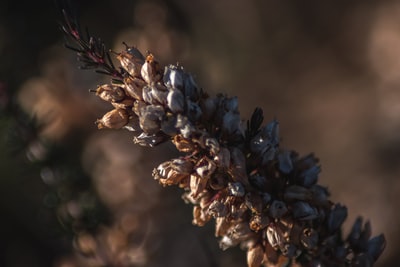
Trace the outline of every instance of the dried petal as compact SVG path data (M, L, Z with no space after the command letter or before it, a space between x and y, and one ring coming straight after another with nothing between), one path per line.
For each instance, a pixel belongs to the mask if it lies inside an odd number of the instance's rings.
M154 84L160 80L162 76L161 73L161 68L158 62L151 53L149 53L146 58L145 62L142 67L141 70L141 75L144 81L149 85Z
M249 226L253 231L257 232L267 227L270 222L268 216L255 214L251 218Z
M190 161L182 159L173 159L173 160L165 162L161 164L153 171L153 175L155 179L159 181L162 185L170 185L177 184L183 179L189 176L193 168L193 164Z
M146 108L147 104L143 101L135 101L132 109L137 116L141 116L141 113L142 115L144 109Z
M267 239L270 245L276 250L280 247L282 247L284 243L284 237L282 231L277 227L273 225L269 225L266 230Z
M124 99L126 96L123 89L120 87L107 84L105 84L103 85L98 87L95 92L97 93L95 94L105 101L110 102L118 102Z
M123 127L128 123L129 119L129 117L125 109L115 109L108 112L100 119L96 121L98 129L99 128L100 129L104 128L119 129Z
M240 241L232 239L232 238L225 235L226 236L223 236L219 243L219 246L223 251L231 247L233 247L240 243Z
M235 182L233 183L228 183L228 188L229 192L232 196L239 197L243 197L245 194L245 189L241 183L239 182Z
M196 166L196 171L199 176L207 179L213 174L216 169L216 166L214 162L207 157L204 157L200 159Z
M215 138L213 138L209 137L205 139L205 147L209 150L211 155L215 155L214 156L218 154L220 150L220 146L218 142Z
M261 196L257 193L252 192L248 192L245 196L245 203L248 208L249 209L254 213L261 214L263 207L263 200Z
M179 135L175 135L172 141L178 150L178 151L188 153L193 151L195 147L194 146L190 139L185 138L181 135L177 134Z
M137 76L139 76L140 71L142 66L144 62L144 58L143 56L137 48L127 46L126 51L121 52L117 55L117 59L120 61L121 65L132 77Z
M130 110L134 105L134 100L130 98L126 98L119 102L111 102L114 108L119 109L123 109Z
M195 173L190 175L190 185L191 195L193 198L197 198L199 195L206 187L208 179L207 177L203 177Z
M211 218L212 217L204 213L202 209L198 206L194 206L193 211L193 219L192 223L195 225L200 226L204 226L206 222L208 222Z
M225 217L228 213L228 208L222 202L218 200L214 200L209 206L208 209L208 213L215 218L220 217Z
M138 78L137 78L128 77L124 79L124 87L123 87L127 95L129 95L135 99L138 100L143 100L143 87L146 85L144 81Z
M216 219L215 232L215 236L217 237L222 236L226 234L228 230L231 225L231 223L225 218L227 217L217 217Z
M247 252L247 266L250 267L258 267L262 264L264 256L264 252L262 247L261 245L257 245L257 246L250 248Z
M165 135L161 133L154 134L150 134L143 132L138 136L133 138L134 143L142 146L153 147L167 140L168 140L168 136Z

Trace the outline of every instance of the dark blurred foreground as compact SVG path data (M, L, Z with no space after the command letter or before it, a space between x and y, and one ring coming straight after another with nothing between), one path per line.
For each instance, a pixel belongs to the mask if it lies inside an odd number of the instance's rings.
M343 203L349 208L348 226L358 214L371 221L374 235L384 232L389 244L376 266L397 266L400 233L397 226L400 220L396 207L399 192L400 130L400 2L392 1L303 2L255 1L146 1L112 1L87 1L73 4L79 12L82 26L87 25L91 33L100 37L116 52L123 48L122 41L153 52L165 64L178 62L195 75L197 83L211 94L222 93L238 96L243 118L247 118L256 106L263 107L267 121L275 117L280 121L283 145L302 154L313 152L322 160L322 183L329 187L333 200ZM198 228L191 225L191 210L181 200L179 190L160 187L151 177L152 169L175 152L169 145L153 149L145 149L134 146L128 133L96 130L93 122L108 108L87 91L109 78L78 69L75 55L63 47L64 39L57 23L63 18L52 1L2 1L0 5L0 106L2 113L0 120L1 145L0 176L0 195L1 225L0 266L101 266L105 260L121 267L127 259L135 266L193 266L193 261L200 266L244 266L245 256L239 249L220 252L211 227Z

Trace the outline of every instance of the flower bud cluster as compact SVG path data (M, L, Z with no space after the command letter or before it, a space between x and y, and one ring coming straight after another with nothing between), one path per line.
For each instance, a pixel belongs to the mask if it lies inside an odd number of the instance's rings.
M341 236L341 226L347 216L347 207L330 201L328 190L317 183L321 169L314 154L300 157L296 152L280 148L279 124L275 119L262 127L263 115L261 109L256 109L247 125L240 118L237 98L220 95L211 97L198 87L191 75L178 65L169 65L163 68L151 52L145 56L135 47L126 46L126 50L116 55L122 67L123 78L97 88L96 93L100 98L110 103L114 108L97 121L98 128L127 129L134 133L134 142L144 146L152 147L170 139L183 156L164 162L154 169L153 176L164 186L176 185L184 189L183 200L193 205L193 224L201 226L211 220L215 220L215 235L219 238L220 248L225 249L238 245L247 251L247 261L249 267L296 263L302 266L372 266L383 250L386 243L383 235L371 238L371 228L368 222L363 225L361 217L357 219L347 239Z

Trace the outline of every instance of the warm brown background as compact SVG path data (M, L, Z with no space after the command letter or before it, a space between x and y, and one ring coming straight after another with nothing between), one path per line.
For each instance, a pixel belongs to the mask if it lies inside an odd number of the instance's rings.
M322 171L320 183L329 187L333 200L347 205L350 214L346 230L358 214L371 220L374 234L385 233L389 245L376 266L397 266L400 241L398 209L400 186L400 1L308 1L222 0L188 1L184 0L156 1L83 1L73 4L79 10L82 24L116 51L123 49L122 40L143 50L152 50L164 64L178 62L195 75L197 83L212 95L219 92L238 96L243 119L248 117L256 106L262 107L267 120L278 118L281 127L282 145L303 154L313 152L321 159ZM193 258L201 266L231 266L244 264L244 256L239 249L220 254L212 237L212 226L201 230L191 225L191 211L180 200L180 191L169 188L162 190L150 177L151 169L174 153L172 147L166 146L151 150L138 148L131 144L131 136L127 132L97 131L92 122L109 108L86 91L107 79L86 71L77 71L74 54L62 48L63 40L57 24L62 18L53 1L10 1L0 2L0 105L4 112L1 120L0 205L1 216L0 243L0 266L96 266L96 262L85 261L72 252L70 242L74 235L60 226L57 220L67 209L69 216L89 199L74 196L62 198L59 192L92 189L94 197L101 202L109 213L109 223L95 233L113 240L129 231L143 233L143 225L151 221L150 234L139 240L154 253L152 259L136 255L138 265L157 266L187 266ZM54 160L56 167L36 162L45 159L34 145L36 136L26 148L38 158L32 166L23 154L9 156L8 147L19 144L6 138L15 114L9 103L19 103L29 113L34 113L43 125L38 138L62 147L60 161ZM83 182L52 182L46 171L61 170L64 161L81 166L88 178ZM131 222L123 232L115 234L115 224ZM122 251L127 247L114 245Z

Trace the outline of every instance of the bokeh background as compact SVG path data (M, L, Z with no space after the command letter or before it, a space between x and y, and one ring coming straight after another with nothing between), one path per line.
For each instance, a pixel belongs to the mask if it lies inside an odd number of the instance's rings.
M211 94L221 93L238 96L242 118L248 118L255 107L263 107L266 120L279 119L283 147L295 150L304 155L313 152L319 157L322 167L320 183L329 187L333 201L345 204L349 210L346 232L358 214L371 221L374 235L384 232L387 239L387 248L375 266L397 266L400 259L399 203L400 179L400 1L277 1L263 0L143 1L120 0L112 1L70 1L70 6L79 13L81 24L116 52L123 49L122 40L144 51L150 50L165 64L178 62L194 75L198 84ZM49 266L60 267L95 266L245 266L245 255L239 248L221 252L214 237L212 224L200 229L191 225L191 209L182 202L179 189L161 187L151 177L152 169L176 153L170 144L151 149L134 146L129 132L97 130L93 122L110 108L87 90L109 81L107 77L78 69L75 54L63 47L65 41L59 27L62 17L59 7L65 5L53 1L1 0L0 8L0 266Z

